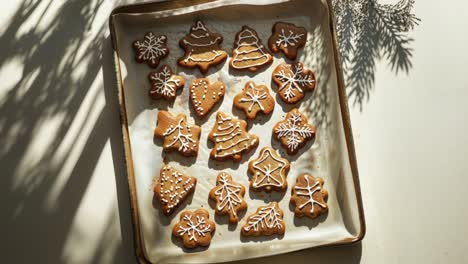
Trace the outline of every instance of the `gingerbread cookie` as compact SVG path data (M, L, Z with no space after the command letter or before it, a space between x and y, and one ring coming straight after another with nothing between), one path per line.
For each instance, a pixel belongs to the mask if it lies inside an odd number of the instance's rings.
M195 189L197 179L193 177L184 175L170 166L171 165L164 165L160 171L160 176L154 187L154 194L158 199L160 201L163 214L167 216L172 214L175 210Z
M283 220L283 211L279 207L277 202L273 202L267 205L259 207L256 212L248 217L246 224L242 227L241 232L242 235L247 236L274 235L272 234L284 235L286 226Z
M196 156L198 151L201 128L196 125L188 125L186 114L178 114L176 117L167 111L161 110L158 114L157 128L154 131L154 136L161 137L164 139L163 146L163 150L166 151L176 150L185 156Z
M250 119L254 119L259 111L265 114L269 114L273 111L275 104L275 100L270 94L267 87L264 85L257 85L252 81L246 82L246 84L242 92L235 96L234 101L234 105L236 108L244 110L246 116Z
M246 129L247 125L246 121L233 118L227 115L222 112L218 112L216 118L216 123L207 138L215 144L210 154L211 158L218 160L223 160L231 158L235 161L240 161L243 153L250 150L258 145L259 141L258 137L255 135L247 133Z
M306 144L307 140L311 140L315 139L315 134L316 130L315 127L309 124L306 116L300 113L298 109L293 109L289 111L283 121L278 122L273 128L273 134L281 143L287 150L290 155L296 154L301 147Z
M288 160L281 158L277 152L270 147L266 147L261 150L258 158L249 162L249 170L253 176L252 176L250 185L253 191L260 191L264 190L270 193L272 190L279 191L285 191L287 188L287 182L286 178L290 168L290 164Z
M230 61L230 68L237 70L247 70L251 72L256 72L256 71L269 65L273 60L272 56L264 46L258 36L257 32L253 29L247 26L243 26L241 30L237 33L232 54L234 55Z
M238 212L247 209L247 204L243 197L245 193L245 187L242 185L237 183L232 180L232 176L224 172L218 174L216 182L216 186L210 192L208 197L216 202L215 210L216 214L221 215L229 215L229 224L235 224L239 221Z
M147 63L150 67L155 68L159 65L160 60L168 56L169 50L166 45L167 39L166 35L156 35L151 32L145 33L144 40L137 40L133 42L133 47L136 53L136 61L140 63Z
M149 92L149 96L153 99L158 99L162 97L170 101L174 100L176 96L177 90L184 87L185 81L183 77L174 74L168 65L163 65L156 72L152 72L147 76L151 84L151 88Z
M205 78L198 78L191 82L190 87L190 97L192 105L193 106L198 117L203 117L207 115L216 104L218 102L223 99L225 92L225 85L221 82L216 82L211 85L209 80Z
M298 51L300 48L304 47L307 40L307 30L303 27L298 27L293 24L289 23L281 22L276 22L272 29L272 34L268 41L269 46L270 50L274 53L281 51L285 54L286 57L292 60L296 59Z
M210 66L217 65L225 61L228 56L227 52L219 47L223 40L223 37L219 34L207 30L203 22L197 21L195 26L191 27L190 33L180 40L179 44L185 51L185 55L178 60L178 64L181 66L191 68L198 67L203 74L207 73Z
M195 248L201 246L207 246L211 243L212 236L216 228L215 223L209 219L209 212L203 209L198 209L193 212L189 211L185 211L181 213L180 217L180 221L173 227L172 233L173 235L182 239L184 247L189 248Z
M303 64L298 62L299 63L287 64L284 63L277 66L273 72L272 76L273 80L279 88L278 92L282 100L286 103L292 104L296 103L301 100L304 96L306 91L313 91L316 85L315 75L312 71L303 69Z
M324 213L328 212L328 207L326 201L328 197L328 193L323 187L324 182L322 178L316 178L308 174L302 174L297 177L296 183L293 187L291 196L290 203L295 206L294 212L296 217L301 217L306 216L313 219Z

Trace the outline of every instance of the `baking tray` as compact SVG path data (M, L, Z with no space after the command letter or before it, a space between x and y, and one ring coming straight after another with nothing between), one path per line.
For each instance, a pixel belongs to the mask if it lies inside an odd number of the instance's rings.
M140 263L195 263L222 262L278 254L302 249L327 245L347 244L362 240L365 233L365 224L346 95L339 59L330 0L259 1L243 0L206 0L190 1L180 0L128 5L115 8L109 18L114 51L124 144L127 164L136 254ZM227 86L225 98L204 120L196 119L189 101L188 85L194 78L203 76L196 70L178 67L176 61L184 52L177 44L197 19L202 19L209 30L221 33L224 38L222 47L230 53L236 34L244 24L255 29L265 45L270 35L272 25L277 21L291 22L306 28L308 32L308 41L305 48L299 53L298 61L303 62L305 67L313 70L317 78L317 89L294 106L283 104L277 96L274 113L249 122L249 132L260 136L260 146L243 157L240 163L228 161L219 162L208 159L212 144L206 139L213 126L217 110L244 119L243 113L232 107L232 99L249 79L270 86L272 95L276 94L276 87L271 80L271 74L274 68L285 60L281 53L275 54L273 64L265 70L255 74L230 70L227 62L211 69L206 76L212 81L222 80ZM225 217L216 217L208 202L208 192L214 186L217 174L221 171L226 171L248 188L249 180L247 169L248 160L257 157L261 148L270 145L291 161L291 170L288 177L288 189L286 193L258 194L249 191L246 196L249 207L237 226L229 226ZM173 103L150 100L147 94L149 87L147 76L151 69L144 64L135 63L131 42L141 38L149 30L168 36L169 57L161 62L171 66L174 71L186 78L186 86ZM202 127L202 131L198 156L193 158L182 157L176 153L163 154L160 140L152 138L159 109L165 109L175 113L186 113L191 122L195 122ZM170 217L166 217L154 208L152 185L163 163L168 163L189 175L197 177L198 183L194 194ZM324 178L329 195L329 213L317 219L295 218L289 203L290 191L298 174L307 173ZM201 207L207 209L218 224L209 248L187 250L182 247L180 241L171 236L172 226L178 221L180 212L187 209L192 210ZM315 143L306 145L297 155L289 156L277 142L271 138L271 129L292 107L297 107L308 116L309 122L318 128ZM247 217L260 206L274 200L278 201L284 213L286 232L283 237L262 237L250 239L240 235L240 229Z

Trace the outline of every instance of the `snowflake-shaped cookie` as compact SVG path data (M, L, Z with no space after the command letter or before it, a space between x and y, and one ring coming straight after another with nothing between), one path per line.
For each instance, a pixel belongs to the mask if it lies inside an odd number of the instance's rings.
M255 191L260 191L265 190L270 193L272 190L279 191L285 191L287 188L287 182L286 178L289 171L290 165L288 160L281 158L277 152L270 147L266 147L261 150L258 158L249 162L249 170L252 175L250 187Z
M158 121L156 129L154 131L154 135L164 139L163 146L164 151L176 150L185 156L196 156L198 151L201 128L196 125L188 125L186 114L178 114L176 117L167 111L161 110L158 114Z
M255 213L249 216L246 223L241 230L241 234L247 236L274 235L272 234L284 235L286 226L283 220L283 211L279 207L277 202L273 202L267 205L259 207Z
M286 148L288 153L292 155L297 153L300 148L305 144L307 140L315 139L315 134L316 130L315 127L309 124L306 116L300 113L298 109L292 109L286 116L284 120L277 123L273 128L273 134L281 143Z
M155 68L157 67L161 59L169 55L169 50L166 45L167 39L166 35L156 35L151 32L145 33L144 40L137 40L133 42L133 46L135 50L136 54L136 61L140 63L147 63L150 67Z
M245 193L245 187L242 185L237 183L232 180L232 176L222 171L217 177L216 186L210 191L209 196L210 199L216 202L215 208L217 214L222 215L229 215L229 224L236 224L239 219L238 212L247 209L247 204L243 197Z
M297 177L296 183L293 187L292 192L290 203L294 205L295 207L294 211L295 215L299 217L306 216L310 218L315 218L322 214L328 212L328 207L326 201L328 197L328 193L323 187L324 182L322 178L316 178L308 174L302 174Z
M235 96L234 101L234 107L244 110L246 116L250 119L254 119L259 111L265 114L269 114L273 111L275 104L274 98L270 94L267 87L264 85L256 85L252 80L246 83L244 88L242 92Z
M151 88L149 91L149 96L154 99L158 99L162 97L168 100L174 100L176 96L177 90L184 87L185 81L183 77L174 74L169 66L163 64L156 72L152 72L147 76L151 84Z
M173 227L172 233L173 235L182 239L184 247L189 248L194 248L200 246L208 246L210 243L214 232L216 227L214 222L209 219L209 212L203 209L198 209L193 212L189 211L185 211L181 213L180 217L180 221Z
M299 101L304 97L306 91L313 91L316 85L315 75L312 71L304 69L303 64L298 62L299 63L287 64L284 63L277 66L273 72L272 76L273 80L279 88L278 94L279 94L281 99L285 102L291 104L297 103Z

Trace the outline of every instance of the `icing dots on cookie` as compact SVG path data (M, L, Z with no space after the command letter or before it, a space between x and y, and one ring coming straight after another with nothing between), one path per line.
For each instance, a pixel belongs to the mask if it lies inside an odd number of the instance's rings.
M244 88L242 92L235 96L234 101L234 105L236 108L244 110L246 116L250 119L254 119L259 111L265 114L269 114L273 111L275 104L274 98L270 94L267 87L264 85L256 85L252 80L246 83Z
M224 83L218 81L214 83L210 84L210 81L206 78L198 78L191 82L189 89L190 91L190 97L192 105L198 117L205 117L219 101L223 99L225 92L226 88Z
M240 161L242 157L242 153L246 152L257 146L259 142L258 136L247 133L246 129L247 125L246 121L233 118L222 112L217 112L216 121L212 130L208 136L209 140L213 142L214 146L211 152L211 158L218 160L223 160L231 158L236 161Z
M167 215L171 215L176 209L195 189L197 179L193 177L184 175L169 165L164 165L160 171L160 176L155 185L154 190L154 194L156 198L160 201L163 214Z

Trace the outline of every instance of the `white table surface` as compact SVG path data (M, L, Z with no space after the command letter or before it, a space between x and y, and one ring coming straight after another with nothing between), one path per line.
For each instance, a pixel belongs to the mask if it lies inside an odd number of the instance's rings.
M1 263L134 263L131 221L112 64L111 44L108 35L107 17L117 1L103 0L35 1L18 0L2 5L0 21L0 179ZM426 0L416 2L415 12L423 21L412 33L413 64L408 74L394 74L384 60L377 63L375 85L368 100L359 105L350 105L367 225L367 234L363 242L352 246L312 249L294 253L235 263L468 263L468 202L468 132L468 53L464 51L468 38L467 2Z

